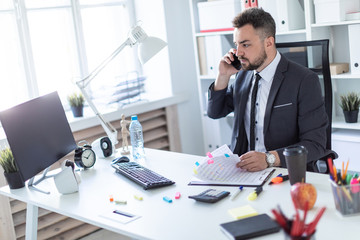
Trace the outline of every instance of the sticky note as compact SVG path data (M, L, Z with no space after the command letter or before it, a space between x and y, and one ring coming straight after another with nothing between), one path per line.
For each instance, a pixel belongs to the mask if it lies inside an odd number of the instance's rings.
M207 155L209 158L213 158L212 154L209 152L208 151Z
M166 196L162 198L164 199L163 200L169 203L172 203L172 199Z
M179 199L181 195L180 192L176 192L175 197L175 199Z
M142 197L138 195L134 195L134 198L141 201L142 200L144 199Z
M210 164L214 163L214 160L213 159L209 159L208 162L208 164Z
M249 205L244 205L244 206L236 208L230 209L228 211L229 214L236 220L252 216L258 215L258 213L254 208Z

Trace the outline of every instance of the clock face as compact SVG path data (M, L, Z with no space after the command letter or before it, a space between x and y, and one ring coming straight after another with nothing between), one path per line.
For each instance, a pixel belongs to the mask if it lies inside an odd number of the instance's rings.
M83 159L81 159L83 164L85 168L89 168L93 166L95 163L96 157L94 152L90 149L84 149L81 157Z

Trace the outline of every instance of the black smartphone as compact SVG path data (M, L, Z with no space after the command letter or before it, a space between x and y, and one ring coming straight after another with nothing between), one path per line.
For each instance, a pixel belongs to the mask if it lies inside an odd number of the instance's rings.
M233 53L234 61L231 62L231 65L238 70L242 69L241 68L241 64L240 61L237 56Z

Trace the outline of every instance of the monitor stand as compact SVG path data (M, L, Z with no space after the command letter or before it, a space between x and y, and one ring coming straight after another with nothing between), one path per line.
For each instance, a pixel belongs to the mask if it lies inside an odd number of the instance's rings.
M47 167L43 172L43 173L40 178L36 181L35 180L35 176L30 179L28 183L28 188L31 189L38 191L45 194L50 194L50 192L48 191L43 190L35 186L44 180L48 178L52 177L56 174L48 175L47 174L50 169L50 167Z

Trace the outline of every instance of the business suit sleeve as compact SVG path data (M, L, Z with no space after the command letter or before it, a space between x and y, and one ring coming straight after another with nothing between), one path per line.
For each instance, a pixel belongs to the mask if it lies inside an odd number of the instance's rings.
M207 113L210 118L216 119L224 117L234 110L233 97L233 85L231 85L227 88L218 91L214 91L213 86L214 88L214 83L212 83L209 88L208 93L208 102Z
M325 154L326 144L326 129L328 125L328 118L325 109L324 102L322 97L320 84L317 75L312 72L307 73L299 84L299 89L297 99L297 118L298 136L299 142L291 145L303 145L308 151L308 163L320 159ZM285 159L282 153L283 149L278 150L282 166L286 167Z

